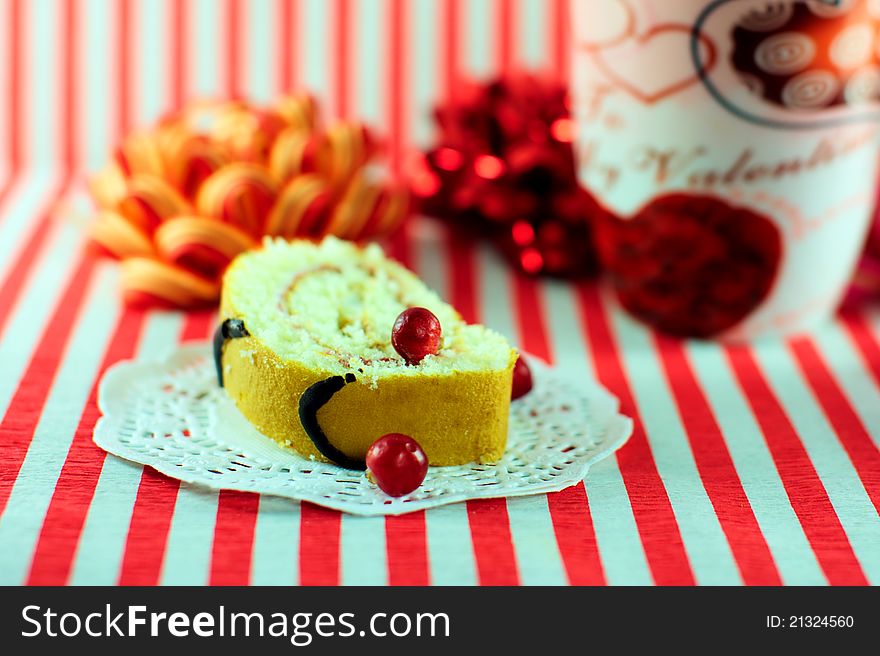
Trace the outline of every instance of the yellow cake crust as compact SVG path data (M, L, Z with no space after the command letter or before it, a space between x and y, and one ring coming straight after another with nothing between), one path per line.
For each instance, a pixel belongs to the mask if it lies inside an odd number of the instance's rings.
M361 378L338 391L317 413L318 422L332 444L351 458L363 459L369 446L382 435L393 432L410 435L422 446L431 465L457 465L471 462L490 463L500 459L506 447L512 373L518 353L511 348L506 368L480 371L453 371L446 374L414 375L410 370L404 375L388 374L375 381ZM255 335L228 340L221 351L224 386L242 414L263 434L282 445L314 459L325 461L303 428L299 415L299 398L312 385L337 373L306 366L294 359L280 357ZM247 328L248 317L233 305L232 295L224 284L220 320L241 319Z

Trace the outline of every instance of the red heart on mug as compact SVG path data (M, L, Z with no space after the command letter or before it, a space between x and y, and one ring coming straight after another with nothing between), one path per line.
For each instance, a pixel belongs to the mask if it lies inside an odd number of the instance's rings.
M629 220L606 214L596 224L596 244L600 259L615 287L622 305L635 316L665 332L683 336L712 337L732 327L752 312L768 295L776 278L782 254L782 241L777 226L766 217L743 207L734 207L715 197L680 194L670 194L656 198Z

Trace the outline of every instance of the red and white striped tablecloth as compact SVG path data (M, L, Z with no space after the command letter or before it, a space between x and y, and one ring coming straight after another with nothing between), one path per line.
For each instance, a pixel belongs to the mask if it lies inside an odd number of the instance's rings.
M489 251L421 218L391 245L392 251L455 304L469 320L485 321L527 350L585 378L594 376L621 398L623 409L636 420L635 434L618 455L595 466L584 483L554 495L453 505L397 518L359 518L275 498L194 488L107 455L93 446L90 435L98 415L94 387L103 370L120 359L158 352L180 341L207 338L214 320L210 314L139 312L119 305L116 265L87 255L71 199L82 191L82 174L100 166L119 135L197 96L245 96L264 101L283 89L310 88L332 116L361 116L389 135L393 165L405 167L407 150L431 140L429 106L466 75L483 75L523 64L565 74L565 3L559 0L0 0L0 376L0 584L851 584L880 583L880 311L850 315L807 337L746 347L680 342L656 335L629 320L594 286L531 280L511 272Z

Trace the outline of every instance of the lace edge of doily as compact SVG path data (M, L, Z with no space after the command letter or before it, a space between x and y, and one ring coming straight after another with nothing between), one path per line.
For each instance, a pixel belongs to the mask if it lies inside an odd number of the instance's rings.
M140 359L128 359L114 364L104 373L98 387L98 407L101 413L93 431L92 438L97 447L112 455L157 471L168 477L203 490L229 490L247 492L303 501L356 516L396 516L474 499L514 498L558 492L573 486L584 480L593 465L611 455L623 446L632 435L634 424L632 419L620 413L620 400L595 380L589 378L586 392L597 413L605 417L603 434L600 440L601 446L593 456L582 462L576 475L562 481L553 480L503 494L478 496L466 492L449 494L439 502L435 499L401 501L394 498L382 506L357 506L318 495L286 493L282 490L264 491L237 484L211 485L202 478L187 475L186 471L172 465L154 461L144 463L138 453L113 437L112 403L120 386L116 382L128 368L164 368L175 361L184 360L192 353L202 355L204 344L194 343L167 350L161 355ZM547 369L552 368L539 358L526 353L530 364Z

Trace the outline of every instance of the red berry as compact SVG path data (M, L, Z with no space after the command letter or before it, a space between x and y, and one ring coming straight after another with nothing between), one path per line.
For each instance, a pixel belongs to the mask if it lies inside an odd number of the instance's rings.
M520 356L514 366L513 373L511 400L515 400L522 397L531 391L533 385L531 372L523 357Z
M397 433L391 433L383 436L374 442L367 451L366 462L369 473L378 486L388 495L398 497L410 493L419 487L425 478L428 467L427 457L418 443L411 437Z
M392 344L397 352L411 365L418 364L425 356L437 353L440 347L441 337L441 326L439 320L430 310L420 307L413 307L405 310L397 317L392 330L391 338Z

